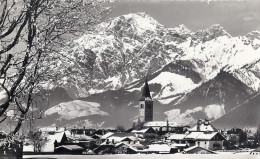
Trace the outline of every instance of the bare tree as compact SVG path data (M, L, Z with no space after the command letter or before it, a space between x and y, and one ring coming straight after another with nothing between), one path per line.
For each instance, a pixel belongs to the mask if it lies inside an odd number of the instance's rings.
M94 25L100 22L106 15L110 13L111 7L104 5L105 1L85 0L18 0L9 1L5 0L0 0L1 5L0 12L0 86L0 92L4 92L5 96L4 101L0 103L0 123L4 121L7 118L6 113L10 105L12 105L17 109L16 118L17 124L12 134L16 134L19 130L29 111L32 111L31 108L32 103L37 103L35 96L40 89L39 84L42 80L52 77L47 75L52 71L49 65L49 61L60 56L65 56L60 53L62 48L69 45L72 41Z

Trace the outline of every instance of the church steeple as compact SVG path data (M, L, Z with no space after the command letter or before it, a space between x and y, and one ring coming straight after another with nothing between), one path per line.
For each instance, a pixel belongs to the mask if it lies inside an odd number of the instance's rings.
M150 93L150 91L147 79L146 77L144 88L143 89L143 93L139 101L143 101L147 99L151 100L152 99Z
M149 86L146 78L145 84L143 89L143 93L139 101L139 117L142 123L143 122L153 121L153 101L151 97L150 92Z

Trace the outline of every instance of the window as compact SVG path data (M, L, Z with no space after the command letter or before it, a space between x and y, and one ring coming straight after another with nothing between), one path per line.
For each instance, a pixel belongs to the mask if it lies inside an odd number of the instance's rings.
M141 105L141 109L143 109L144 105L142 103Z

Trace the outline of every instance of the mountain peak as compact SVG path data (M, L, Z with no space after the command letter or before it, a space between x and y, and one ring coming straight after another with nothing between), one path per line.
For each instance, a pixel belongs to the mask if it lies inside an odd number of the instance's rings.
M138 32L136 33L142 34L147 31L154 31L159 28L163 27L163 25L159 24L156 20L146 13L142 12L137 12L139 13L132 13L124 15L114 18L108 22L108 25L106 26L106 30L119 31L124 30L130 32L128 33L134 32Z
M245 35L245 37L246 37L252 40L257 39L259 39L260 41L260 31L256 30L255 30L253 31L252 31Z
M209 41L216 38L221 36L225 36L232 37L222 26L218 24L215 24L210 27L204 30L200 30L196 32L195 33L193 38L195 39L199 39L203 41L203 42L208 41Z
M183 35L192 34L193 33L188 27L183 24L182 24L177 27L173 28L173 30L177 32L179 35Z

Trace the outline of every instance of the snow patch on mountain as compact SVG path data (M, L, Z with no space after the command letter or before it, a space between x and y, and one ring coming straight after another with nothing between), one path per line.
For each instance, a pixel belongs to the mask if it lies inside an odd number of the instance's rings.
M108 84L106 85L112 89L110 90L115 90L120 88L122 85L122 81L121 83L120 77L114 77L116 76L112 77L111 77L105 80L104 82Z
M167 101L163 99L164 100L160 100L160 99L169 97L170 96L185 92L196 87L198 85L194 83L190 78L186 78L186 77L175 73L169 72L161 72L159 75L147 82L151 85L154 84L160 84L161 86L161 91L155 96L153 98L158 100L161 102L165 102L167 103L175 99L173 98L172 98ZM141 91L142 87L136 87L138 88L129 89L128 91L132 92L133 91Z
M61 103L45 111L45 116L49 116L54 114L56 113L61 116L61 118L69 120L72 119L80 117L93 115L96 114L103 116L109 115L108 114L108 113L101 110L100 111L100 106L98 103L83 101L79 100L75 100L73 101Z
M223 116L225 113L224 105L220 105L214 104L213 105L209 105L204 108L204 110L203 110L206 115L207 115L208 119L217 119Z
M185 77L174 73L168 72L161 72L159 75L150 81L148 82L151 84L160 84L161 86L161 91L153 98L157 99L164 98L180 93L181 93L191 88L195 85L191 79Z
M169 104L179 98L180 98L180 94L179 96L176 96L168 98L160 99L156 99L162 104Z

